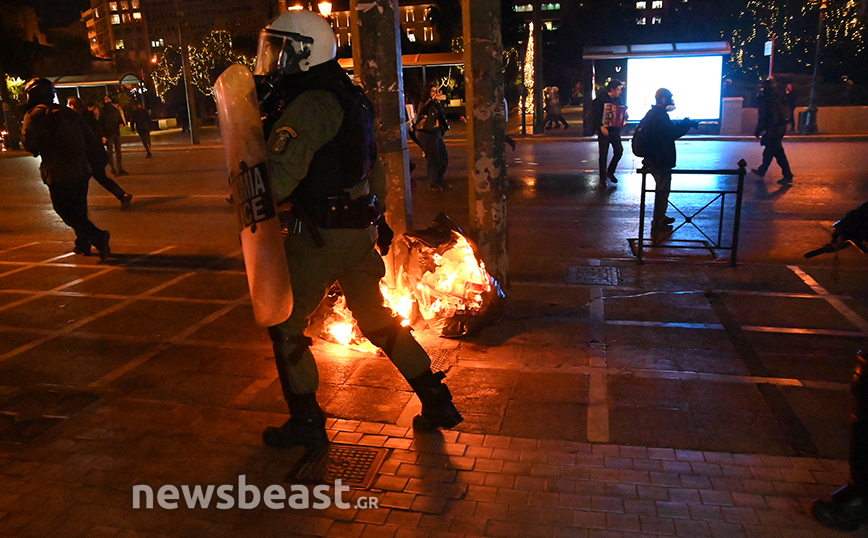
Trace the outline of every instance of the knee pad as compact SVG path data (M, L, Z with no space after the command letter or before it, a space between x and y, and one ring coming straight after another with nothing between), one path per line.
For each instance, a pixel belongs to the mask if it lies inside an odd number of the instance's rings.
M304 335L285 335L277 326L268 328L268 333L272 341L276 359L279 361L282 358L286 359L289 364L293 366L297 364L303 355L309 348L312 344L312 339Z

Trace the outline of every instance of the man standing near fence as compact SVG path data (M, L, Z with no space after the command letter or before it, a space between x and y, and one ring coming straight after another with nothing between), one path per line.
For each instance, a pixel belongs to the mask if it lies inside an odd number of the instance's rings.
M675 140L683 136L693 127L698 127L698 122L685 118L676 125L669 117L668 111L675 109L673 94L667 88L659 88L655 95L655 104L642 121L648 142L648 153L643 162L643 166L650 169L655 181L655 197L651 232L653 243L658 243L661 237L670 232L675 219L667 216L668 200L671 188L672 170L676 164L676 153Z

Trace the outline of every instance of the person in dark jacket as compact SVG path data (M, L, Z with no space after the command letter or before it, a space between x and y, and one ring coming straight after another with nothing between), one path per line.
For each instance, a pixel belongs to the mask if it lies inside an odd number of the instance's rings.
M105 139L102 135L102 128L92 112L88 109L79 97L70 97L67 102L67 106L80 115L102 143L94 146L90 151L88 155L93 177L100 185L116 197L121 203L121 210L129 210L131 206L132 195L127 192L115 181L106 175L105 168L109 163L109 158L104 146Z
M146 158L152 158L151 147L151 139L150 134L151 130L150 125L150 117L148 111L144 109L143 104L137 103L131 115L130 122L132 128L138 133L143 145L146 150Z
M327 20L305 9L283 12L262 31L255 70L259 79L266 124L269 175L277 201L292 201L293 223L284 243L295 307L288 319L267 329L273 345L280 384L290 410L290 418L281 426L267 428L263 433L263 443L277 448L312 447L328 443L325 416L316 399L318 380L316 361L305 333L309 319L331 286L338 281L362 333L386 354L418 395L423 411L412 420L415 430L450 429L464 420L454 404L442 373L432 373L430 357L384 303L378 284L386 272L381 254L386 255L393 235L383 214L386 191L385 171L377 156L373 106L359 87L354 86L336 59L336 38Z
M118 175L126 175L129 173L124 170L122 163L122 153L120 135L120 127L126 124L120 111L114 104L110 96L106 96L103 104L98 111L97 118L102 128L103 135L106 140L106 149L109 156L109 163L113 174Z
M762 165L751 172L763 178L770 167L773 158L776 160L782 171L783 177L778 183L787 185L792 183L793 175L782 142L790 121L789 108L784 96L780 94L774 79L766 79L762 84L759 99L758 121L755 131L755 136L764 148Z
M439 94L436 84L428 83L425 88L422 98L423 103L416 114L416 123L417 137L423 148L427 161L427 176L430 188L434 190L448 190L449 186L444 178L448 167L449 157L447 148L443 139L443 135L449 128L443 107L438 98Z
M655 197L652 224L652 241L656 243L662 235L672 231L672 224L675 219L667 216L668 200L671 187L672 168L676 166L676 154L675 141L687 133L691 127L697 127L698 123L687 118L676 124L669 118L668 111L675 108L673 94L667 88L659 88L655 94L655 104L643 120L646 126L647 136L651 143L649 150L649 156L643 159L643 166L650 169L655 181Z
M606 87L606 91L600 94L593 102L593 127L598 137L600 177L600 186L605 185L607 177L613 183L617 183L615 172L618 164L623 154L623 147L620 136L621 128L617 127L604 125L604 110L607 103L619 106L623 105L621 98L623 87L623 82L617 79L611 79ZM613 150L613 158L607 167L608 151L610 144Z
M55 92L53 84L45 78L36 78L27 82L25 89L28 111L25 116L22 132L22 141L24 148L35 156L41 156L40 173L43 181L48 187L54 210L66 224L72 228L76 235L74 253L82 255L91 255L91 245L97 248L101 259L105 260L110 254L109 241L110 233L98 228L88 219L87 197L89 180L92 172L88 155L99 142L82 117L69 108L60 106L53 102Z

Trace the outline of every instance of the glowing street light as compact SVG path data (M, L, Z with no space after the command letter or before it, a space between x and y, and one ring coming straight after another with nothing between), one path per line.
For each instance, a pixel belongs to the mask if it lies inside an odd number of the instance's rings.
M332 9L332 3L327 1L323 1L318 4L318 8L320 13L324 18L329 19Z

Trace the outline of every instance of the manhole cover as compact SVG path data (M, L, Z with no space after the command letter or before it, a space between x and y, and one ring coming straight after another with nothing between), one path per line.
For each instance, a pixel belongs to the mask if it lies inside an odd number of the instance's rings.
M460 345L455 347L449 348L436 347L430 348L424 348L431 360L431 367L432 371L436 372L440 371L445 373L449 371L449 369L457 364L458 358L460 351Z
M99 400L99 396L81 393L68 393L52 389L40 389L24 392L0 404L0 441L22 444L27 443L46 433L88 408Z
M366 447L338 444L331 445L310 452L303 457L294 471L286 478L285 482L292 483L325 484L333 484L339 479L343 485L356 489L367 489L373 481L388 452L387 448Z
M614 267L588 266L571 266L566 269L565 276L565 282L573 284L595 285L608 286L616 286L620 285L620 272L618 268Z

